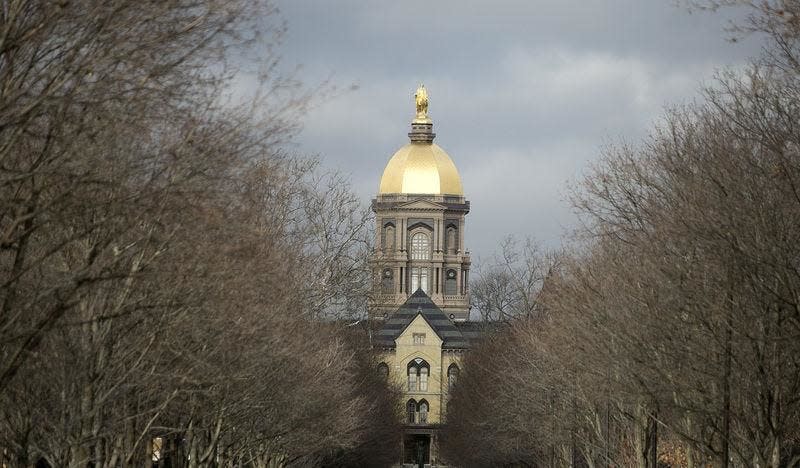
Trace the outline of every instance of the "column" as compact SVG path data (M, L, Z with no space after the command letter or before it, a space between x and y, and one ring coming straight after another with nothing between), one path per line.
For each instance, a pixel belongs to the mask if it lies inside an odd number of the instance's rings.
M405 251L407 250L407 244L406 246L407 240L407 219L403 217L401 222L402 226L401 239L402 250Z
M431 465L439 464L438 463L437 458L438 454L436 448L436 438L434 434L431 434L430 439L430 455L429 460Z
M439 249L438 235L439 229L438 220L434 219L433 228L433 247L432 245L433 249L432 248L434 255Z
M459 225L458 232L459 238L458 247L457 251L463 254L466 251L464 241L464 234L465 226L464 217L462 216L459 220Z
M440 228L437 236L439 243L439 247L441 251L445 254L447 253L445 249L444 240L444 231L446 231L446 229L444 229L444 219L440 220L439 221L439 226Z
M404 231L403 220L404 219L398 218L397 219L397 234L396 232L397 238L397 243L396 241L397 250L400 251L404 250L403 239L402 232Z
M378 219L377 221L377 225L378 231L377 229L376 250L378 251L382 251L383 239L383 235L384 237L385 230L383 225L384 221L383 219Z
M404 449L405 444L404 441L405 435L401 433L400 442L400 458L401 464L405 462Z

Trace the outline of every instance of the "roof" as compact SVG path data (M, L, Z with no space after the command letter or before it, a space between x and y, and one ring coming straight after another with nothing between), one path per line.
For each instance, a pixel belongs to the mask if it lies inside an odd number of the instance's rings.
M380 182L379 194L397 193L418 194L438 194L463 195L462 183L457 168L449 156L438 144L413 142L402 147L395 153L387 164Z
M456 322L455 325L465 339L473 346L487 336L487 333L491 332L495 327L493 322L482 322L466 321L464 322Z
M382 347L394 347L397 338L418 315L422 316L433 330L443 340L442 349L463 349L469 347L469 341L460 330L430 298L422 289L418 289L393 315L389 317L377 333L375 344Z

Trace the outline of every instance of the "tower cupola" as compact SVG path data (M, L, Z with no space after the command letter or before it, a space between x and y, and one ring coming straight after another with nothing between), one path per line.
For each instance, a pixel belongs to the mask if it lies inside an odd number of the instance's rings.
M376 215L377 229L376 249L373 259L379 292L375 296L371 309L373 315L382 316L393 312L420 288L453 320L467 320L469 313L468 277L470 262L469 252L464 248L464 219L469 210L469 202L465 199L460 176L450 156L434 142L433 123L428 114L428 92L421 84L415 95L416 114L411 123L410 141L390 158L381 177L378 194L371 206Z

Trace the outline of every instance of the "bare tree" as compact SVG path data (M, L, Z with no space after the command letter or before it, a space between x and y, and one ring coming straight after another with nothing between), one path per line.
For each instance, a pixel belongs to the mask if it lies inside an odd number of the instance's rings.
M111 2L3 2L0 9L4 26L0 44L0 178L0 341L0 447L6 464L31 467L41 459L53 466L141 466L152 462L183 466L315 464L337 452L342 458L361 449L372 433L392 433L396 422L375 419L388 411L386 382L370 379L372 369L365 351L347 343L340 329L317 318L323 306L357 304L365 221L350 190L336 178L317 174L315 161L287 155L282 144L292 137L309 96L295 82L273 75L273 56L258 61L264 79L259 92L243 106L227 100L236 68L230 62L270 48L283 26L267 18L274 12L267 2L136 2L122 0ZM351 374L355 381L336 385Z
M742 30L768 32L774 43L744 74L722 72L701 103L669 111L650 138L638 145L624 144L609 147L573 200L586 221L578 233L578 241L559 275L551 279L537 300L548 312L541 321L519 321L503 339L515 350L493 349L470 356L478 370L464 374L453 400L452 424L481 423L497 437L498 459L546 463L654 467L670 458L688 466L796 466L800 458L798 412L799 368L797 243L798 195L798 87L796 6L790 2L751 2L754 14ZM540 434L534 424L523 423L535 413L553 437ZM462 448L478 440L456 435ZM499 369L504 379L490 379L488 369ZM480 466L483 461L461 457L466 466ZM549 389L551 393L550 413L542 410ZM482 409L468 404L485 394ZM470 411L477 411L479 421L471 419Z
M526 239L522 246L512 237L507 237L501 244L499 253L479 268L476 277L471 286L472 301L477 308L483 320L506 320L516 317L530 317L541 313L537 299L547 280L559 266L559 254L554 251L545 251L530 238Z

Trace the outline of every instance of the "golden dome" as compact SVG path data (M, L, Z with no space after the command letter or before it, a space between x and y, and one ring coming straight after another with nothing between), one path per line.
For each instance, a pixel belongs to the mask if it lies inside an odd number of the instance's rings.
M416 117L412 122L412 130L409 134L411 142L397 151L387 164L380 182L379 194L423 194L440 195L445 194L463 196L463 190L459 174L453 162L444 150L432 142L436 135L432 131L432 122L428 116L428 94L423 84L415 92Z
M446 194L463 196L463 190L460 177L455 165L446 152L438 145L428 142L412 142L399 149L389 161L382 176L379 190L380 194L400 193L409 194Z

